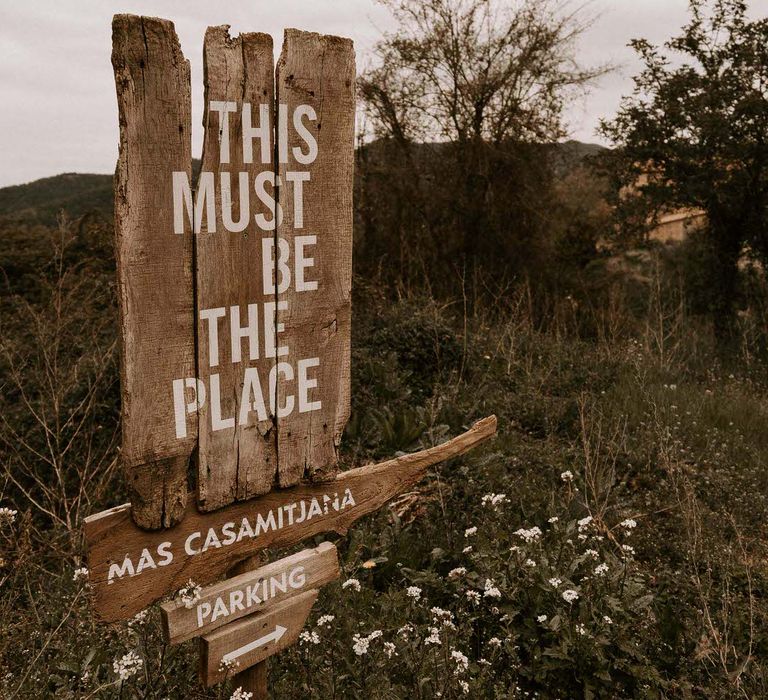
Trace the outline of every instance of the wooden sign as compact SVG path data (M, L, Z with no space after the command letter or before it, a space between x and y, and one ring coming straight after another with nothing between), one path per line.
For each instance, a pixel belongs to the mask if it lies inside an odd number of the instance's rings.
M115 224L122 342L123 462L132 503L88 517L84 527L95 612L105 621L126 619L189 583L209 584L235 572L240 574L208 587L190 608L175 600L161 606L166 635L172 644L201 636L202 678L207 687L295 642L321 586L340 575L335 545L327 543L241 574L242 562L264 548L289 546L323 532L345 533L350 525L416 483L432 465L462 454L495 434L497 420L491 415L447 443L381 463L337 473L339 443L350 412L350 365L355 77L354 49L349 39L287 29L278 65L274 66L272 38L254 32L231 37L227 26L209 27L204 38L204 148L198 180L191 175L190 72L171 22L121 14L113 20L113 62L120 118L120 153L115 180ZM267 697L263 665L259 673L257 697ZM187 494L188 477L195 476L196 494Z
M366 466L339 473L334 480L323 484L302 484L291 489L279 490L217 512L200 514L190 500L183 522L168 530L147 533L132 522L129 504L87 517L84 528L88 554L88 564L96 614L107 622L129 618L163 596L177 591L191 578L199 584L209 583L221 577L239 561L266 547L288 546L320 533L332 531L344 534L354 521L374 511L418 481L432 465L463 454L493 436L496 430L496 417L492 416L475 423L467 432L440 445L378 464Z
M265 613L250 616L203 637L201 647L201 680L207 688L231 676L233 667L243 669L260 662L295 642L305 622L318 595L318 590L312 590L276 604Z
M278 303L277 316L287 350L287 366L297 365L308 357L316 390L312 404L278 417L278 469L280 487L295 485L302 477L331 476L336 472L339 443L350 412L350 366L354 133L355 98L354 94L355 66L353 46L351 40L287 29L277 71L277 84L282 120L302 115L316 142L316 153L302 142L299 130L288 130L285 148L280 151L279 168L286 176L305 178L302 188L286 187L282 196L284 215L277 233L289 250L308 250L313 261L311 281L303 284L315 290L304 294L298 284L288 286L284 294L285 304ZM288 383L279 383L277 406L289 405L291 388Z
M298 553L249 572L225 580L203 590L200 598L191 608L178 599L160 605L166 639L173 645L191 638L207 634L242 617L256 613L307 590L317 588L339 577L339 566L336 545L326 542L313 549L306 549Z
M121 123L120 159L116 180L116 223L123 347L123 456L136 524L151 530L177 523L185 513L187 469L197 446L197 505L207 512L310 478L331 478L337 469L339 441L349 414L353 155L354 151L354 52L351 40L287 29L275 87L271 37L261 33L230 38L227 27L209 27L204 44L205 89L204 152L198 182L191 181L189 69L170 21L119 14L113 22L113 55Z
M185 511L187 495L187 466L197 440L197 425L192 423L181 436L174 423L174 381L195 375L193 268L193 243L191 237L174 235L171 172L181 172L189 179L191 172L190 68L181 51L172 22L117 14L113 22L113 62L119 110L120 148L114 183L116 251L121 332L122 442L121 456L137 524L154 529L177 522Z
M199 442L198 465L198 506L203 510L210 510L271 491L277 468L276 434L268 397L263 397L276 363L267 338L274 335L274 295L268 292L272 279L262 262L264 240L273 241L274 227L256 225L271 214L265 200L256 196L254 184L274 179L272 151L272 106L274 102L274 69L272 37L265 34L247 33L231 39L226 25L207 29L204 44L205 134L197 200L206 197L196 241L197 308L198 378L207 389L208 399L197 411ZM243 413L243 403L254 400L241 390L247 380L259 389L263 407L254 412ZM264 130L254 135L252 124Z

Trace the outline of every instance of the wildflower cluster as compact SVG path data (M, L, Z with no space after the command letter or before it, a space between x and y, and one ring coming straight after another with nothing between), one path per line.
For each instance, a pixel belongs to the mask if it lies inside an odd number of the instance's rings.
M354 578L350 578L342 583L342 589L351 589L359 593L361 589L361 585L358 579Z
M222 658L219 664L218 669L220 673L224 673L230 676L239 666L239 662L230 658Z
M406 595L411 598L417 601L421 598L422 589L416 586L409 586L406 590Z
M497 494L493 493L489 493L482 497L481 502L483 506L490 506L495 509L498 506L508 502L509 500L505 494L501 493Z
M130 651L118 659L113 662L113 668L114 672L118 677L121 682L129 679L138 673L141 669L144 663L142 658L134 651Z
M536 526L527 529L521 528L516 530L514 534L523 539L526 543L530 543L536 541L541 537L542 533L541 529Z
M189 609L193 608L197 602L201 599L202 590L201 586L197 585L191 578L184 587L177 592L177 596L188 610Z
M356 655L362 656L368 653L369 647L372 641L382 636L382 630L375 630L366 636L358 634L353 635L353 650Z
M304 630L300 633L299 638L300 644L311 644L316 645L320 643L320 639L319 634L315 631Z
M7 507L0 507L0 524L7 524L9 525L14 523L18 512L17 510L14 510Z
M82 567L74 570L72 580L75 582L83 581L87 581L89 577L89 572L87 568Z

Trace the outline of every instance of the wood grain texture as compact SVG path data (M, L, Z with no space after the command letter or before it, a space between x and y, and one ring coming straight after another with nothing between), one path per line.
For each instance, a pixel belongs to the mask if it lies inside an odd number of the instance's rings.
M198 602L191 608L187 608L181 600L174 600L164 603L160 606L166 640L173 645L209 633L242 617L264 611L278 603L303 591L317 588L339 577L338 553L334 544L326 542L315 548L303 550L295 554L227 579L204 589ZM272 588L270 581L273 577L283 584L284 591L279 587ZM198 609L201 613L198 620Z
M287 155L287 162L278 161L278 171L282 179L280 198L284 217L277 236L286 240L293 252L297 236L316 236L316 244L306 248L315 265L307 269L308 280L318 282L316 291L297 291L294 283L280 298L288 302L288 309L278 311L277 320L286 327L281 337L290 350L289 363L294 364L300 358L319 358L319 366L311 370L318 386L310 394L310 401L321 401L322 409L302 413L296 410L284 418L278 418L278 472L280 487L295 485L304 477L321 479L334 476L338 461L338 447L350 410L350 364L353 186L355 104L355 60L352 40L287 28L277 71L277 100L288 122L288 148L277 148ZM297 160L297 154L309 154L310 150L294 125L296 110L304 106L312 107L317 119L303 118L302 122L317 141L317 158L306 165ZM306 171L311 179L303 184L303 223L298 229L294 209L294 187L286 186L285 175L291 171ZM288 385L278 386L278 406L283 406Z
M238 654L236 661L238 670L247 668L292 645L297 639L318 596L318 590L312 590L283 601L264 613L250 616L216 631L201 638L200 676L204 686L209 687L231 676L221 665L223 657L233 653ZM242 650L267 635L274 634L276 629L280 635L278 639L239 654L237 650Z
M232 688L240 688L245 692L251 692L250 700L268 700L269 696L268 689L268 661L266 659L236 674L232 682Z
M193 430L182 440L175 433L172 381L195 375L192 257L192 237L173 234L172 170L191 172L190 72L171 21L128 15L115 15L113 22L113 63L119 111L120 147L115 177L115 233L122 347L121 364L122 409L122 460L133 505L132 515L139 526L155 529L172 525L184 515L187 496L187 466L197 438Z
M199 513L193 502L189 503L186 516L178 526L162 532L146 533L132 523L130 503L86 518L84 529L88 553L88 566L95 613L104 621L114 621L131 617L164 595L177 591L191 578L200 584L210 583L221 577L239 561L267 547L289 546L312 536L331 531L344 534L356 520L376 510L396 495L412 487L432 465L463 454L492 437L496 430L496 417L492 416L475 423L468 431L440 445L378 464L366 466L339 473L333 482L325 484L304 484L281 491L275 491L247 502L235 504L220 512ZM161 558L153 554L165 543L173 559L161 566L147 567L135 575L113 576L113 582L108 584L110 565L124 565L127 556L136 570L145 548L157 561ZM190 542L192 551L201 550L212 529L219 540L223 540L223 529L227 523L242 527L242 518L246 518L253 529L253 536L246 536L225 546L212 546L191 556L185 552L185 543ZM313 500L319 504L319 509L309 518ZM271 521L275 526L258 527L259 520L266 525Z
M232 688L240 688L245 692L249 692L253 695L250 700L268 700L268 672L269 660L266 659L250 667L236 673L232 679ZM227 575L235 576L256 568L267 561L267 553L263 551L244 560L235 566Z
M231 38L227 26L208 27L204 44L205 104L202 173L214 173L216 209L215 233L210 232L210 222L203 220L196 242L197 310L225 307L227 314L218 325L219 352L214 367L209 352L209 322L198 318L198 364L200 376L219 375L221 415L234 421L234 427L214 430L211 419L212 396L199 412L198 504L201 510L208 511L268 492L273 486L277 470L274 422L270 416L261 422L253 412L244 426L239 421L245 367L256 367L262 387L266 387L274 358L264 358L263 301L275 301L263 295L261 253L262 237L274 237L274 232L264 232L256 226L255 215L267 213L267 209L254 194L254 180L259 173L273 170L271 143L268 163L262 163L260 141L253 140L253 163L244 163L242 139L242 114L244 102L251 105L253 125L259 123L261 103L268 105L271 125L274 99L274 64L272 39L268 34L250 33ZM248 338L240 339L241 360L233 360L230 336L230 307L239 306L239 326L248 325L248 304L258 304L258 359L251 359ZM223 222L220 184L221 172L229 173L231 192L231 216L238 229L242 216L249 219L243 231L229 231ZM234 103L236 109L227 115L228 145L222 163L222 117L218 111L210 109L211 101ZM248 212L241 211L240 173L247 173Z

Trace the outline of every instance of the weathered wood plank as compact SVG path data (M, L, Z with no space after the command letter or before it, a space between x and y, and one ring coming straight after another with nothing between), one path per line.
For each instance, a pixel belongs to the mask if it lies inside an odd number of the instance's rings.
M274 98L274 66L272 38L266 34L250 33L230 38L227 25L207 29L204 46L205 98L205 137L198 197L209 186L208 196L215 192L215 223L201 217L196 252L198 327L198 363L200 376L217 376L218 396L214 395L214 381L208 381L209 399L199 410L198 500L200 510L208 511L268 492L275 481L277 468L274 424L268 403L261 419L252 411L241 412L245 368L256 368L260 387L266 387L274 360L265 352L264 301L274 301L273 296L265 296L262 277L262 238L274 238L274 232L257 227L257 216L273 217L254 191L254 184L260 173L273 173L272 117ZM248 127L265 126L266 138L247 136L251 154L244 156L243 123ZM212 355L210 337L213 323L219 350ZM222 201L222 177L229 179L229 197ZM243 115L244 104L251 114ZM270 317L270 333L275 324ZM212 315L207 311L221 309Z
M189 609L181 600L173 600L160 605L166 639L170 644L176 644L204 634L209 634L219 627L229 624L242 617L260 612L302 591L317 588L339 577L339 565L336 547L332 543L326 542L313 549L306 549L295 554L205 588L196 604Z
M245 669L292 645L297 639L318 596L318 590L311 590L283 601L264 613L252 615L203 637L201 647L200 670L201 681L207 688L231 676L233 671L228 671L222 662L229 661L236 665L237 670Z
M113 22L113 62L119 111L120 147L115 177L115 233L122 347L121 364L122 409L122 459L137 525L153 529L174 524L183 516L187 497L187 465L196 441L196 430L190 429L184 438L177 438L174 420L173 380L195 375L192 252L192 237L174 234L172 171L191 172L190 117L190 68L184 59L172 21L128 15L115 15Z
M275 491L250 501L233 505L222 511L201 514L190 501L183 521L170 530L148 533L136 527L130 516L131 505L127 504L89 517L84 525L88 556L89 577L96 615L107 622L129 618L163 596L178 590L191 578L201 585L221 577L239 561L265 548L288 546L318 534L333 531L343 534L356 520L373 511L420 480L430 466L462 454L492 437L496 430L496 417L492 416L475 423L467 432L440 445L381 463L339 473L333 481L325 484L304 484L282 491Z
M295 485L302 478L333 477L338 463L337 448L350 411L350 348L352 248L352 207L355 106L355 60L352 40L287 28L277 71L278 125L278 172L281 179L280 200L284 216L277 237L286 241L292 258L300 251L315 264L307 268L304 286L295 279L279 300L288 304L277 312L277 321L283 324L282 343L289 348L286 364L296 367L299 360L310 360L306 370L308 383L316 382L315 388L309 389L307 406L296 406L287 417L278 417L278 470L280 487ZM285 406L287 393L303 380L295 376L295 384L279 383L277 406ZM304 179L299 186L289 180L297 174Z

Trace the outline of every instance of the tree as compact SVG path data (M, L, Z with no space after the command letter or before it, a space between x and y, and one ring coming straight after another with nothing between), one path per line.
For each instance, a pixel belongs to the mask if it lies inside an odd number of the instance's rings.
M417 248L430 260L452 261L471 275L479 265L515 266L511 241L531 238L544 223L536 204L548 185L540 154L531 146L560 139L565 133L561 110L574 89L583 87L602 71L579 69L573 57L574 43L584 26L554 2L526 0L502 5L492 0L383 0L400 24L397 31L381 40L376 47L377 65L362 76L359 85L373 135L394 144L403 167L392 185L416 216L407 244Z
M704 235L707 249L708 309L713 315L718 339L727 340L732 334L738 279L738 262L743 253L768 261L768 19L749 21L744 0L691 0L690 19L680 35L664 44L665 51L641 39L630 43L643 61L643 69L635 79L634 93L624 99L616 118L602 124L602 130L618 147L613 167L616 189L634 185L645 171L652 173L646 185L634 188L635 196L622 195L620 201L623 223L640 227L653 221L653 213L665 209L692 207L705 210L708 222Z

